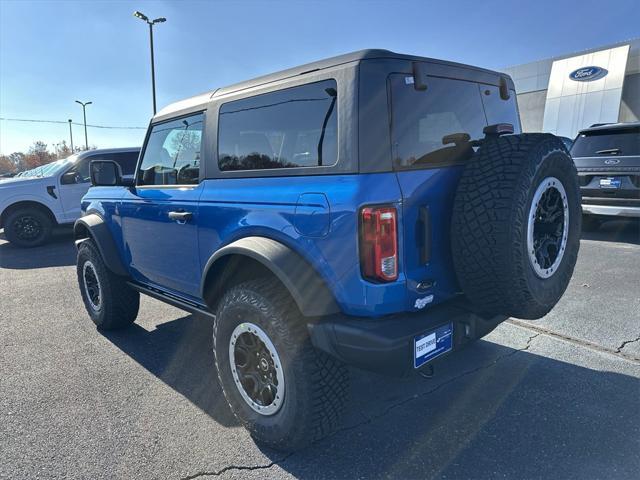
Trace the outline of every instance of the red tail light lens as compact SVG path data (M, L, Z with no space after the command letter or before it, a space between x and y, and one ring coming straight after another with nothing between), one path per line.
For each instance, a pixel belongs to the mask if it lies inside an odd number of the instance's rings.
M361 267L363 276L371 280L387 282L396 280L398 276L397 220L397 210L393 207L367 207L362 209L361 214L360 248L361 256Z

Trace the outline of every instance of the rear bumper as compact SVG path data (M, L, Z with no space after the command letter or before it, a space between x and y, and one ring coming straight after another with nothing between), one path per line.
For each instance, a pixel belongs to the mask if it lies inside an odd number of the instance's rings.
M392 316L375 319L367 319L342 315L329 317L308 325L312 342L314 346L350 365L383 374L395 376L405 376L413 370L414 352L414 338L418 335L432 330L449 322L453 323L453 352L490 332L508 317L502 316L484 318L472 313L462 301L452 301L420 312L397 314ZM448 353L422 366L423 368L449 354Z
M632 217L640 217L640 159L619 159L627 164L619 167L592 166L582 166L578 164L585 163L585 159L576 159L579 181L581 186L582 204L583 213L597 215ZM608 178L616 178L620 183L617 188L603 188L601 181ZM603 159L597 159L598 163L602 163Z
M640 218L640 206L635 207L629 206L596 205L584 204L582 206L583 213L595 215L617 216L628 217L633 217Z

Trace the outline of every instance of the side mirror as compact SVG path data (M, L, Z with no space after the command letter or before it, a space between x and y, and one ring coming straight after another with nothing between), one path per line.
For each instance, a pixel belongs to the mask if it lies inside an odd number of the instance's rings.
M78 175L76 171L69 171L62 175L61 179L60 180L61 184L67 185L70 184L74 184L78 183Z
M93 186L133 186L133 179L123 178L121 172L120 167L116 162L108 160L91 161L90 169L91 182Z

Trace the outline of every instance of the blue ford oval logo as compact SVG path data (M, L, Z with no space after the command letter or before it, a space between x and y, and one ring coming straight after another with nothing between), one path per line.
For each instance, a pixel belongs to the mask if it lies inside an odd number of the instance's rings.
M594 81L603 78L608 74L608 70L600 67L594 66L589 66L580 68L574 71L569 74L569 78L575 81L585 82L590 81Z

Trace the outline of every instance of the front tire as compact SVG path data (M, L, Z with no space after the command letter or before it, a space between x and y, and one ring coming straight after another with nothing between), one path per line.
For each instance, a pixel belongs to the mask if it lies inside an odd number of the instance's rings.
M79 247L77 261L77 276L82 298L89 316L98 328L102 330L109 330L120 329L128 326L134 322L137 316L139 308L139 293L128 286L124 278L117 275L110 271L104 262L96 246L92 240L84 240Z
M224 294L217 309L213 335L214 353L218 375L226 398L234 414L257 442L278 450L293 451L327 435L337 426L341 416L347 392L347 370L343 364L313 347L298 309L287 292L274 280L257 280L243 283L232 288Z
M39 246L45 243L50 239L53 226L51 218L44 212L36 208L21 208L8 215L4 223L5 227L5 234L9 242L19 247L28 248Z

